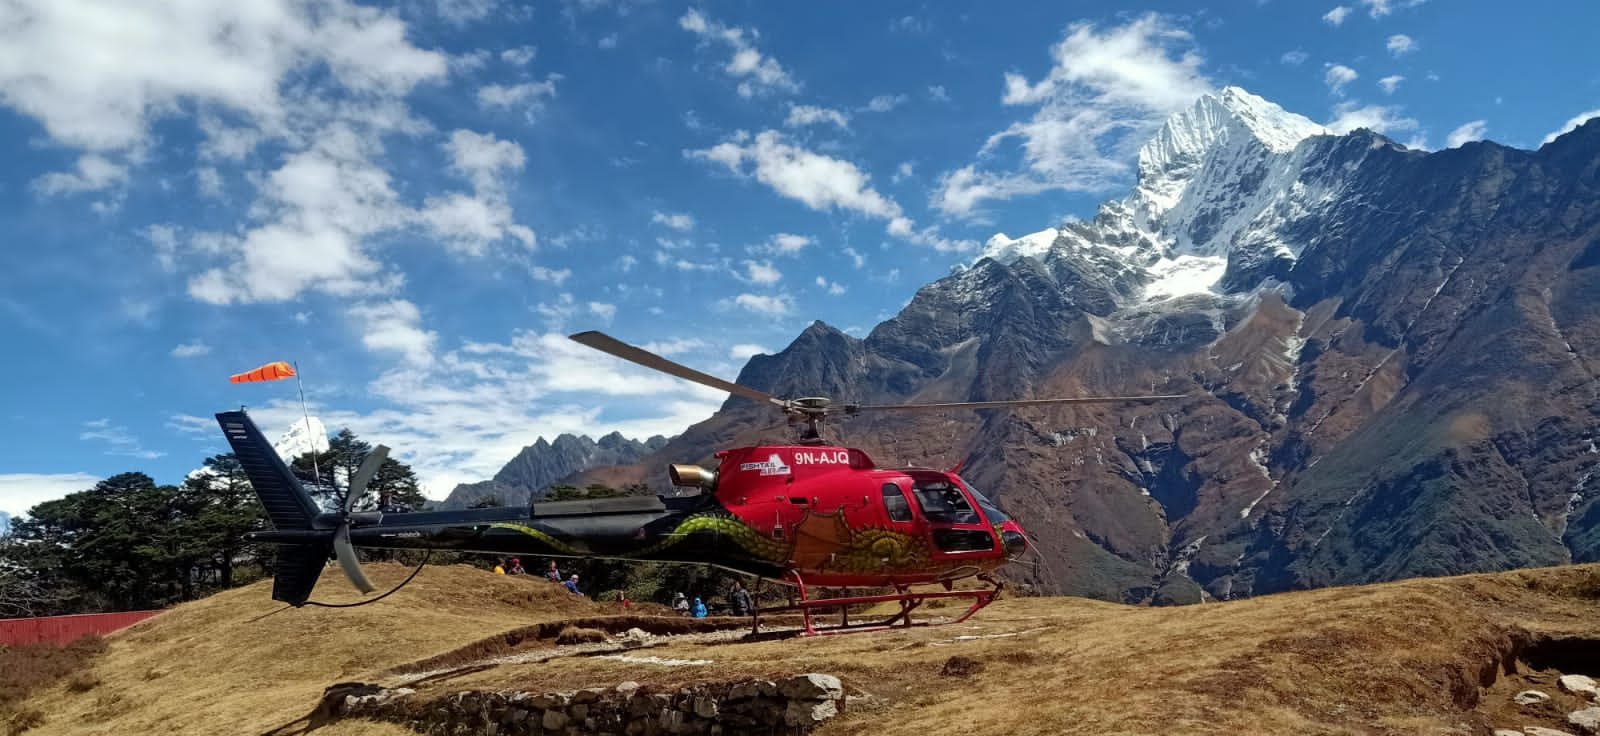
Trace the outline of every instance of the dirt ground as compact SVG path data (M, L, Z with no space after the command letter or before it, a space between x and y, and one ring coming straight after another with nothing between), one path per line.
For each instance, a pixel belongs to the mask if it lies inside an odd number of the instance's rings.
M574 598L538 580L505 578L465 568L430 569L390 600L364 608L279 610L259 585L175 608L115 636L93 669L101 685L86 693L50 688L29 699L49 720L31 733L262 733L306 715L329 684L354 680L418 688L423 698L474 689L563 690L630 680L656 687L823 671L841 676L851 699L845 713L823 727L818 734L1222 734L1489 734L1492 728L1563 727L1565 709L1511 706L1509 697L1531 685L1555 695L1553 667L1579 668L1591 640L1600 641L1600 566L1586 565L1302 592L1175 608L1140 608L1073 598L1005 598L962 624L843 636L746 640L741 627L719 630L713 620L687 630L682 619L618 618L621 608ZM625 652L610 644L555 645L552 633L573 622L615 630L641 625L668 634ZM405 733L389 723L344 722L315 731L323 736ZM373 566L381 583L406 573L397 567ZM1565 661L1551 651L1565 647L1582 655ZM1555 636L1568 645L1529 646Z

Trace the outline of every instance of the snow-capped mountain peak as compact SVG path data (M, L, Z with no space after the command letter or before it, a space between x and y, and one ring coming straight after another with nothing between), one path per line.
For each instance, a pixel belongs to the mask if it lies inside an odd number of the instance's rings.
M1139 151L1137 183L1127 196L1104 203L1092 222L1073 222L1014 239L1000 233L990 239L981 255L1007 264L1028 256L1045 262L1054 252L1124 283L1133 274L1125 304L1159 301L1187 295L1249 290L1252 285L1292 264L1309 242L1307 232L1297 228L1306 218L1339 200L1344 181L1336 171L1317 171L1317 137L1333 135L1327 128L1235 86L1200 96L1192 105L1171 115Z
M1173 207L1195 177L1203 171L1207 163L1232 153L1231 149L1264 148L1266 152L1281 154L1289 153L1305 138L1330 132L1324 127L1237 87L1230 86L1216 93L1202 95L1190 108L1172 114L1153 138L1142 146L1139 153L1137 193L1155 210L1164 211Z
M301 455L311 451L324 452L330 447L326 428L318 417L312 416L296 420L273 444L274 449L287 463Z

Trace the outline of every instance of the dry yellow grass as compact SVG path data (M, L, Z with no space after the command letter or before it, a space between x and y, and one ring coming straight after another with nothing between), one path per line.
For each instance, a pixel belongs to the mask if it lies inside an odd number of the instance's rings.
M288 608L270 599L270 583L263 582L178 606L110 637L110 649L90 670L102 683L88 692L72 693L62 685L31 697L28 704L46 714L47 722L28 734L42 736L57 734L260 734L308 714L327 685L454 649L503 630L556 619L612 612L617 607L589 602L539 578L499 576L466 566L430 567L401 592L375 604L352 609ZM359 600L337 570L327 571L313 598L331 603ZM367 570L381 590L398 583L410 570L395 564L371 564ZM383 724L345 724L323 734L396 734L395 727Z
M1483 733L1504 723L1504 680L1492 690L1481 690L1521 630L1600 637L1600 566L1568 567L1305 592L1179 608L1138 608L1073 598L1004 599L965 624L872 634L770 641L695 643L683 639L631 655L710 661L704 665L667 666L636 660L569 656L535 664L471 668L421 684L420 696L433 697L468 689L551 690L639 681L649 686L813 672L838 673L852 694L866 696L819 733L883 736L956 734L1344 734ZM112 638L111 650L94 669L102 685L82 694L55 687L30 701L51 718L37 733L260 733L306 715L328 684L341 681L399 682L391 670L532 623L621 612L615 607L576 600L536 580L507 579L465 569L430 570L392 600L354 611L301 610L250 620L275 609L259 586L177 608ZM323 736L405 733L391 724L339 723L315 732ZM966 677L941 675L946 660L959 654L980 665ZM377 568L380 579L395 580L403 570Z

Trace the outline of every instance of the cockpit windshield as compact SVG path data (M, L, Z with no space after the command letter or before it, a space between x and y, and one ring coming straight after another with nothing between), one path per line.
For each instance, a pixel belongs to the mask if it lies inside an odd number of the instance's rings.
M970 524L981 523L981 519L959 488L946 479L921 479L914 482L913 489L924 515L932 522Z
M1002 511L991 501L964 478L960 478L961 482L983 510L991 525L997 527L1008 521L1010 517Z

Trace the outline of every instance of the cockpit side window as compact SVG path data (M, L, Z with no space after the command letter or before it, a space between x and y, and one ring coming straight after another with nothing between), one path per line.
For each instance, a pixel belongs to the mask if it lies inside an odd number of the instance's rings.
M887 483L882 486L883 501L890 521L901 522L907 522L912 521L912 512L910 506L901 489L897 484Z
M930 521L944 523L980 523L981 519L958 487L944 479L917 480L912 487L924 514Z

